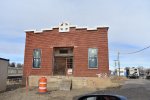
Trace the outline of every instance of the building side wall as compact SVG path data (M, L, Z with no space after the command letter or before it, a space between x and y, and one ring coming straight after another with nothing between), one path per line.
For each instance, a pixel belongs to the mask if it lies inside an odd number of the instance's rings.
M0 91L5 91L6 89L7 83L6 85L7 81L7 77L8 73L7 75L8 65L9 61L1 60L0 61L0 83L1 81L0 86Z
M70 32L59 33L57 28L50 31L45 31L41 33L37 33L29 32L26 33L26 42L25 51L24 70L24 75L53 75L53 48L56 47L73 47L74 62L73 75L76 76L96 76L96 74L103 73L108 73L109 69L108 54L108 39L107 34L108 28L99 28L96 30L77 29L73 28L70 29ZM89 69L88 66L88 48L98 48L98 69ZM33 49L36 49L34 48L39 48L42 50L41 61L41 68L37 69L33 69L32 67Z

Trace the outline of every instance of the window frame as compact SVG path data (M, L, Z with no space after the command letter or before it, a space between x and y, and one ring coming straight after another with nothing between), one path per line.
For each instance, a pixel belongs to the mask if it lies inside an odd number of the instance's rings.
M34 49L33 48L33 53L32 64L32 68L35 69L40 69L41 67L41 60L42 50L38 48ZM40 52L40 57L38 58L34 57L35 50L39 50ZM36 65L34 63L34 59L39 59L39 63L40 63L38 67L33 66Z
M88 48L88 69L98 69L98 48ZM90 63L89 58L90 60L90 56L89 52L90 54L89 50L91 49L95 49L96 51L97 63L95 67L91 67L89 63Z

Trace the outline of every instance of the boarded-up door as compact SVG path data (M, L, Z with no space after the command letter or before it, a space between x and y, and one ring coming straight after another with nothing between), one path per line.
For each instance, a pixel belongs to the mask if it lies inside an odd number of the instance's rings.
M54 75L66 75L66 57L55 57L54 64Z

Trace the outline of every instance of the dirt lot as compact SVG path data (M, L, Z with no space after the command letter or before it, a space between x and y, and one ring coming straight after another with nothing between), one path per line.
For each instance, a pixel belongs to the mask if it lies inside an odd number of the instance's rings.
M82 88L84 89L80 89L68 91L61 91L55 90L49 91L45 94L39 94L37 93L38 89L36 88L30 88L28 92L26 94L26 89L24 86L23 88L19 88L14 90L1 93L0 94L0 100L72 100L73 97L76 96L83 94L90 93L90 92L94 92L96 90L93 90L89 89L91 90L86 89Z
M74 96L75 97L83 94L92 93L96 91L102 90L103 89L99 89L89 88L91 89L86 88L78 89L74 89L70 91L66 91L54 90L50 90L45 94L38 94L38 88L36 87L31 87L27 90L29 91L26 91L26 87L22 87L20 84L12 83L13 84L8 84L7 89L5 92L1 92L0 95L0 100L72 100ZM115 80L117 79L112 79Z

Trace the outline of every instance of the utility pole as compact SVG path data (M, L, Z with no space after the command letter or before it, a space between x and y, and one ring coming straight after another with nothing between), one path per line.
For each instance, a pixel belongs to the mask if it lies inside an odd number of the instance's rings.
M115 75L117 75L117 70L116 65L117 67L117 61L119 60L114 60L114 65L115 71Z
M118 62L119 74L119 78L120 76L120 56L119 58L120 54L118 51L118 59L117 57Z
M116 64L117 60L114 60L114 65L115 69L117 65L117 62Z

